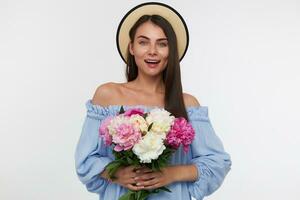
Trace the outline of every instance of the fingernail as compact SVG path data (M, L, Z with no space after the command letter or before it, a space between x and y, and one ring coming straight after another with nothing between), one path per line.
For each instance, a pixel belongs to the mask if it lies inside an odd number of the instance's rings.
M140 170L137 170L136 173L140 173Z
M137 186L141 184L140 183L136 183Z

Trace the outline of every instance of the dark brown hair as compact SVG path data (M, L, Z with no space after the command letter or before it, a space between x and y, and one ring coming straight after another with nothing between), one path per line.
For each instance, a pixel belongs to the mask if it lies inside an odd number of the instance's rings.
M180 67L178 52L176 35L171 25L167 20L162 17L158 15L142 15L132 27L129 32L129 36L132 44L138 27L144 23L149 21L160 27L164 32L168 40L169 52L167 65L162 74L163 81L165 86L164 108L171 113L176 117L185 117L188 121L187 112L184 103L181 80ZM135 62L134 56L129 53L129 49L127 49L127 56L126 77L128 82L133 80L137 78L138 72L138 68Z

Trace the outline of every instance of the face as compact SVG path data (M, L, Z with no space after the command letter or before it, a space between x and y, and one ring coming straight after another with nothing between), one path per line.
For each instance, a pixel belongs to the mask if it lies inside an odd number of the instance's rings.
M150 75L154 76L160 74L164 70L167 65L169 50L167 37L166 36L161 28L151 22L146 22L138 27L135 35L133 43L130 43L129 48L130 53L134 56L135 60L140 72Z

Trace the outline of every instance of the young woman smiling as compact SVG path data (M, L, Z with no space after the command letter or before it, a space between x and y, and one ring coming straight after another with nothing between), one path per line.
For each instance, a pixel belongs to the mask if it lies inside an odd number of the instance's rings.
M77 145L75 157L77 175L86 186L89 191L98 193L101 200L116 200L129 189L134 191L155 189L166 185L172 192L161 192L148 198L150 200L156 199L161 200L173 199L180 200L189 200L192 196L199 200L218 189L230 169L231 161L229 154L225 152L221 141L215 133L208 116L208 108L200 105L195 97L182 91L180 71L180 61L183 57L188 47L188 33L187 28L182 18L173 8L161 3L145 3L134 8L126 14L119 26L117 34L117 41L118 49L122 58L126 63L126 71L127 83L117 83L111 82L100 85L97 89L92 99L87 101L87 117L84 123L81 136ZM125 166L119 169L116 174L117 180L110 182L105 166L115 159L110 148L104 145L103 141L98 136L99 123L106 117L117 114L122 104L125 109L136 107L149 111L153 108L164 108L176 117L183 117L189 120L196 132L196 136L187 155L181 149L175 152L170 161L170 165L159 172L154 172L147 168L136 168L132 166Z

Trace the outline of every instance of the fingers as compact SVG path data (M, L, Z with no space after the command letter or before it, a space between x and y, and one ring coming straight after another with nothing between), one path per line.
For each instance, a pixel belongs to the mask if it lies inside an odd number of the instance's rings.
M142 189L148 190L155 189L163 186L159 183L156 183L156 184L148 186L146 186Z
M134 171L135 167L133 166L125 166L127 167L123 167L118 170L116 175L117 177L117 178L116 182L122 185L133 184L137 183L136 182L134 179L134 178L136 175L136 173Z
M144 173L146 174L141 174L137 175L134 179L137 181L146 181L152 179L156 177L156 174L154 173Z
M146 181L141 181L137 182L136 186L137 185L138 186L142 186L147 187L155 185L159 183L159 179L158 178L154 178Z
M143 189L144 189L144 186L139 186L131 184L128 184L124 186L131 190L136 191Z
M118 182L124 185L131 184L136 184L136 180L135 182L134 178L130 177L121 177L123 178L119 178Z
M137 185L140 186L149 187L147 186L152 186L160 182L161 176L161 174L157 172L150 172L152 173L148 173L135 177L136 182L137 180Z
M125 167L120 169L118 178L116 182L117 183L131 190L136 191L144 189L148 189L157 188L161 185L160 182L162 173L160 172L154 172L150 169L146 167L127 166Z
M123 176L126 177L132 178L136 176L135 167L133 166L128 166L127 168L126 166L123 172Z
M145 188L142 188L147 190L150 189L155 189L163 186L168 184L169 183L168 181L162 172L150 172L136 177L135 179L137 182L136 186L142 186Z
M128 166L123 169L125 169L125 173L135 173L135 168L136 170L135 166Z
M135 172L138 174L136 175L140 175L146 173L152 172L152 170L148 168L144 167L140 168L138 168Z

